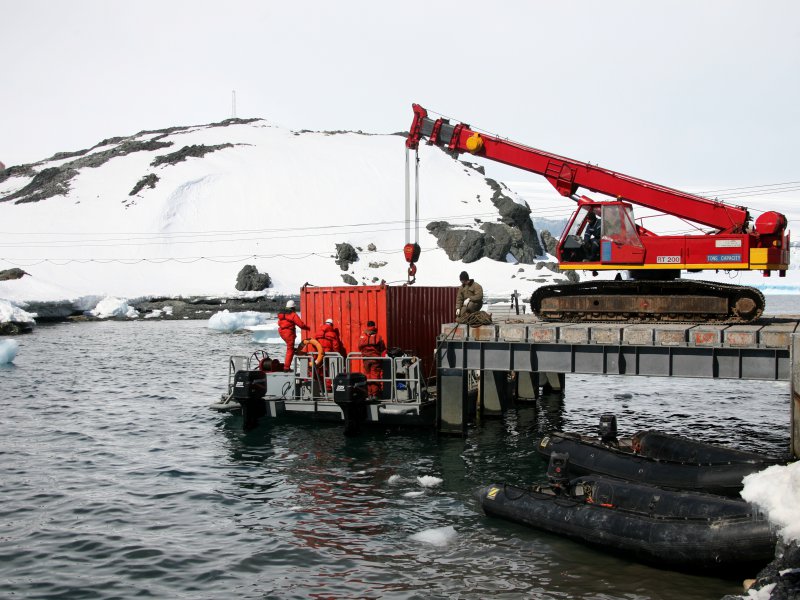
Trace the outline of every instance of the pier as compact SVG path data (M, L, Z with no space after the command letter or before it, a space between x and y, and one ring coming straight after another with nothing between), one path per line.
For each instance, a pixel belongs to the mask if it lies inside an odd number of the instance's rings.
M788 381L791 393L791 454L796 457L800 454L800 316L763 317L753 325L652 324L599 323L595 324L560 324L537 321L529 316L509 319L498 324L475 327L453 324L443 324L438 340L436 359L438 371L439 431L464 435L469 417L468 382L470 371L480 373L480 402L482 409L490 414L501 412L509 402L502 383L512 371L517 374L517 385L536 390L542 382L556 389L564 384L566 374L630 375L644 376Z

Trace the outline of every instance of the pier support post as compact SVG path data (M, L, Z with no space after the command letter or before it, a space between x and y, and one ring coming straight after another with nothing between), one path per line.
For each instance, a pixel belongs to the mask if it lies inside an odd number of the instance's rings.
M542 393L547 394L558 393L563 394L565 389L565 373L547 372L540 374L540 381L542 381Z
M440 368L438 369L437 386L437 425L439 433L455 434L465 436L470 412L468 404L467 371L460 369Z
M517 399L524 401L530 401L538 399L540 390L539 375L538 373L526 371L517 371Z
M793 334L791 346L791 386L790 390L791 402L791 421L790 425L791 445L790 450L793 457L800 458L800 334Z
M481 371L480 398L480 404L483 416L497 416L512 406L508 378L508 372L504 371Z

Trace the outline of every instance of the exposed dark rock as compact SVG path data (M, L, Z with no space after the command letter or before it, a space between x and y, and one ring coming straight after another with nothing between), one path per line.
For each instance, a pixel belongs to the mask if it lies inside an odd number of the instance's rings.
M437 238L437 245L446 252L450 260L468 263L478 261L484 254L484 236L481 232L469 229L455 229L446 222L442 221L437 221L428 224L426 228Z
M154 174L148 174L140 179L136 184L129 194L131 196L135 195L145 187L155 188L156 184L159 180L158 176Z
M336 256L335 263L339 265L342 271L347 271L349 268L351 263L357 262L359 258L358 254L354 247L350 244L345 242L345 243L335 245L336 249Z
M158 298L140 302L134 305L137 311L144 317L156 311L163 311L165 307L170 307L172 312L161 312L159 318L165 320L198 319L208 319L214 314L226 309L232 312L254 311L259 312L276 312L285 306L287 300L292 299L299 303L299 296L281 295L276 297L239 298L192 297L180 299L164 298Z
M25 322L27 323L13 322L2 322L0 325L0 335L18 335L26 333L30 333L33 329L33 323Z
M506 225L498 223L484 223L481 228L484 232L484 252L484 256L496 261L505 262L507 257L510 252L513 241L512 238L511 228Z
M15 165L17 166L12 166L0 171L0 184L11 177L34 177L37 171L30 165Z
M0 202L15 200L18 203L35 202L54 196L67 194L70 182L83 167L97 168L112 158L142 151L154 151L172 146L173 142L161 141L161 139L171 134L206 127L215 127L251 123L261 119L238 119L234 118L203 126L178 126L157 130L144 130L132 136L107 138L89 149L67 152L60 152L45 160L29 165L12 166L0 172L0 183L11 177L34 177L32 181L21 190L0 198ZM174 153L158 157L154 164L174 164L183 160L189 156L202 156L209 152L232 146L232 144L223 144L216 146L188 146ZM37 171L35 166L51 161L70 159L75 159L58 166L51 167ZM146 140L136 139L142 136L157 134L154 138ZM95 152L90 151L105 146L113 146L107 149Z
M25 187L0 199L0 202L5 201L16 200L16 204L35 202L58 195L66 195L70 188L70 180L76 176L81 168L97 168L113 158L141 151L150 151L171 146L171 143L152 140L143 141L137 140L128 140L110 149L83 156L59 166L46 168L35 174L33 180Z
M536 268L539 269L543 267L555 273L561 273L558 263L553 261L549 261L545 262L541 262L536 264Z
M531 212L528 206L516 202L504 193L502 186L492 179L486 177L486 183L495 191L491 200L498 210L503 222L519 229L525 246L531 249L530 256L534 257L543 255L543 249L530 217ZM519 261L529 264L533 261L527 259Z
M0 202L15 200L17 204L35 202L52 196L61 195L66 195L70 188L68 183L79 172L73 169L62 167L53 167L44 169L36 174L30 183L16 192L2 198L0 198Z
M368 243L367 250L371 252L377 251L376 250L377 248L375 244L374 243L370 243L369 245Z
M558 243L558 239L553 236L549 231L543 230L541 233L541 240L544 247L547 253L554 256L556 253Z
M254 265L246 265L238 272L235 288L239 291L261 291L271 286L271 279L268 273L261 274Z
M41 162L48 162L53 161L64 160L69 158L73 158L84 155L90 151L90 149L85 149L77 151L69 152L58 152L53 155L49 158Z
M368 268L380 268L386 266L388 263L385 261L380 261L378 262L370 262L368 266L370 267Z
M344 283L348 284L349 285L358 285L358 281L352 276L348 274L342 274L341 276Z
M129 139L111 148L88 155L65 164L62 166L74 169L78 169L86 167L91 168L96 168L104 164L114 158L128 155L133 153L147 151L155 151L172 146L172 142L164 142L156 140L143 140Z
M467 166L481 174L485 176L485 168L481 165L477 163L474 163L466 161L459 161L463 164Z
M726 595L720 600L738 600L751 597L766 598L773 600L795 600L800 598L800 548L797 541L793 541L787 545L784 541L778 541L775 559L758 573L755 583L750 587L748 593L743 595ZM768 586L773 586L770 591L764 590Z
M202 158L205 154L222 149L234 147L232 143L228 143L213 146L197 145L185 146L179 150L169 154L156 157L150 164L154 167L164 164L174 165L185 160L190 157Z
M4 270L0 271L0 281L20 279L25 275L31 275L20 268L13 268L12 269Z

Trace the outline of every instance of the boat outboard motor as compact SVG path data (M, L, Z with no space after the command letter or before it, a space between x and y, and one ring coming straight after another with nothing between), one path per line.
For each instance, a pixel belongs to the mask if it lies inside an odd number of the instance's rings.
M348 436L357 434L360 430L361 424L367 419L367 378L365 374L356 372L342 373L335 376L333 383L334 401L342 411L345 423L344 433Z
M568 472L569 454L565 453L552 452L548 463L547 474L548 481L556 491L566 490L569 480Z
M267 388L266 374L260 370L239 370L234 375L233 398L242 406L243 424L243 430L247 431L257 427L259 418L266 414L266 405L264 399Z
M618 444L617 433L617 426L616 415L609 413L605 413L600 415L599 429L599 433L601 440L604 444L611 444L616 445Z

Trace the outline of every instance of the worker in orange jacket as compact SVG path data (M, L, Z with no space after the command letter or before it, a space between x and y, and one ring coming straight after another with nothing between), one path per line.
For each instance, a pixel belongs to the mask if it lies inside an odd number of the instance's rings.
M378 334L375 322L371 320L367 322L367 328L364 330L359 339L359 351L366 357L381 357L385 355L386 349L386 345L382 337ZM378 360L364 360L364 367L368 380L367 389L368 395L372 398L380 397L383 385L380 381L383 377L383 372L382 361Z
M289 300L286 304L285 310L278 313L278 328L280 337L286 342L286 354L284 364L284 370L289 372L295 352L295 345L296 335L295 328L298 327L302 330L310 330L310 327L305 324L300 318L295 311L295 301Z
M346 353L338 329L334 327L333 320L328 317L314 336L321 344L325 353L340 353L343 357Z

